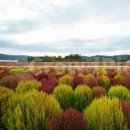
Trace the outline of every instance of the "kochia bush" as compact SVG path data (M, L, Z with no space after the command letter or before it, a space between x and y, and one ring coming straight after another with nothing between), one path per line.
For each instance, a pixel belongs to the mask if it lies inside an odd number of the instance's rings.
M29 81L21 81L18 85L16 89L17 94L18 93L22 93L30 91L34 89L37 90L41 87L41 83L35 80L31 80Z
M104 87L98 86L92 88L93 97L95 98L107 95L107 91Z
M127 124L130 130L130 101L122 100L121 103L122 110L124 114Z
M105 97L103 97L99 99L95 99L92 103L84 112L84 117L86 125L86 128L89 130L128 130L127 126L125 122L124 116L120 106L119 100L116 98L112 98L112 99Z
M85 124L83 119L82 114L79 113L79 112L72 108L69 109L62 113L58 115L52 116L49 121L48 128L47 130L86 130L85 128Z
M44 93L41 93L33 90L33 91L28 92L28 93L16 95L10 100L10 106L8 110L8 112L6 118L6 122L7 130L46 130L48 117L54 114L57 114L61 112L61 109L58 102L55 100L53 96L49 96Z
M117 86L113 86L109 89L108 94L108 96L113 97L115 97L126 100L130 100L130 92L125 86L119 85L115 85Z
M73 86L73 77L69 75L65 75L59 79L59 84L64 84L68 85Z
M74 94L74 107L81 112L82 112L84 108L85 108L89 105L92 100L92 91L88 86L84 85L80 85L75 89Z
M55 97L59 102L61 106L64 110L69 108L73 106L73 91L72 87L67 85L62 84L58 86L54 89L53 93Z
M78 85L80 85L84 84L84 78L80 76L75 76L73 80L73 86L74 90Z

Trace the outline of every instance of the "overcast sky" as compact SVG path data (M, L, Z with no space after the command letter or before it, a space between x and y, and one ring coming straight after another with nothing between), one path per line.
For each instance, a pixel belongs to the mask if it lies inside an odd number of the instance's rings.
M12 54L33 55L64 55L74 53L74 54L89 55L111 55L126 54L130 54L130 0L0 0L0 53Z

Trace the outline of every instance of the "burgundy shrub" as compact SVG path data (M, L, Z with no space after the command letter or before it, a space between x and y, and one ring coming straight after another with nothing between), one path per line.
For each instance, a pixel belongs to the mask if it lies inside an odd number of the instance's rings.
M71 108L67 110L66 111L61 113L61 114L50 117L48 123L48 129L46 130L86 130L85 128L85 124L81 113L80 113L74 109L72 108Z
M41 72L35 75L35 76L38 81L40 81L44 79L47 79L48 77L48 76L45 72Z
M1 68L0 71L0 79L3 78L3 77L8 75L9 74L9 70L4 68Z
M0 85L3 86L7 87L11 89L15 89L20 81L32 80L36 80L35 79L32 75L25 73L27 74L10 75L6 76L1 79L0 81Z
M92 88L93 97L96 97L94 98L99 97L106 95L107 93L107 91L104 87L98 86Z
M75 76L73 79L73 86L74 90L78 85L84 84L84 78L80 76Z
M108 68L110 69L106 69L107 73L107 76L110 78L115 78L113 77L117 74L117 70L113 68Z
M121 84L125 86L130 90L130 76L127 76L123 78L122 77Z
M55 79L45 79L41 80L41 86L40 91L47 92L45 93L51 94L56 86L58 85L58 83L57 79L53 78Z
M127 124L130 130L130 101L122 100L121 102L122 110L126 120Z
M97 78L97 85L100 86L104 86L104 84L103 80L101 76L97 76L96 80Z
M121 84L122 83L118 80L113 78L110 78L110 82L112 86Z

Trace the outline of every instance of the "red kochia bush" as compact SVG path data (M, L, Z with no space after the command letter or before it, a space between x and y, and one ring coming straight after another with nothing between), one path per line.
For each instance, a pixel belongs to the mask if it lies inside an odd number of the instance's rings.
M119 80L112 78L111 77L110 82L112 86L121 84L121 82Z
M15 89L20 81L32 80L36 80L35 79L32 75L25 73L27 74L24 74L20 75L22 74L18 75L20 74L16 75L11 75L3 77L0 81L0 85L13 89Z
M55 79L44 79L41 81L41 85L42 85L40 89L40 90L49 94L51 94L56 86L58 85L58 83L57 79L53 78Z
M130 90L130 76L127 76L123 78L122 77L121 84L125 86Z
M130 130L130 101L128 101L122 100L121 102L122 110L124 114L125 118L127 122L127 124Z
M75 76L73 79L73 87L75 90L76 86L84 84L84 78L80 76Z
M44 79L47 79L48 77L48 75L43 72L41 72L35 75L35 76L38 81L40 81Z
M48 122L48 129L46 130L85 130L85 126L83 118L81 113L80 113L74 109L72 108L69 109L62 113L61 114L50 117L50 118Z
M107 90L103 87L97 86L92 88L93 97L99 97L103 96L107 94Z

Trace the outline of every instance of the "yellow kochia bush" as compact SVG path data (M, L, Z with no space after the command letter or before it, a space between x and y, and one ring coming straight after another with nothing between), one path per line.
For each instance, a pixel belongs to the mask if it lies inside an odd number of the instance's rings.
M14 95L14 96L10 101L10 106L8 110L8 112L6 116L6 122L7 130L46 130L47 123L48 117L52 115L52 114L56 114L61 112L62 111L59 104L55 99L53 96L48 95L44 93L38 92L34 90L29 92L28 92L24 94L18 94Z
M35 80L30 80L28 81L21 81L18 85L16 89L15 89L17 93L21 93L33 90L33 89L37 90L41 87L41 83Z
M119 100L117 98L113 98L111 99L107 97L103 97L99 99L95 99L92 103L84 112L84 117L86 125L86 129L91 130L128 130L123 114L122 110L120 106Z

